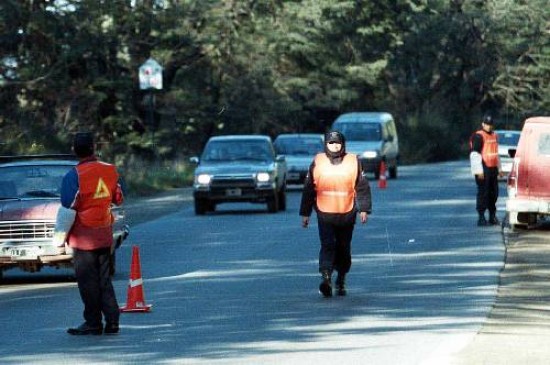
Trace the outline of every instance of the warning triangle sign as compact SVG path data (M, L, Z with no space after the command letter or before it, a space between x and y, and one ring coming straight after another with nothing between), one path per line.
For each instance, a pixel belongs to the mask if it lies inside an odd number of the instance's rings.
M110 192L107 186L103 180L102 178L99 178L95 193L93 197L95 199L107 198L111 196Z

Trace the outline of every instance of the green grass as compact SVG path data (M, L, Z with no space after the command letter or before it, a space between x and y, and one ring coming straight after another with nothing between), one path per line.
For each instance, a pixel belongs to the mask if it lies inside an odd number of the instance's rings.
M126 167L123 173L128 196L147 196L159 192L169 190L173 188L178 188L191 186L193 179L193 172L194 166L187 164L171 161L160 163L139 163L138 166Z

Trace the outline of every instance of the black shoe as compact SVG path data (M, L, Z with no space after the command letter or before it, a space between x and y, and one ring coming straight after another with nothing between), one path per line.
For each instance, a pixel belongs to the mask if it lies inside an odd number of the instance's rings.
M337 295L341 296L345 296L347 293L345 285L345 275L338 275L336 282L337 294Z
M488 224L488 223L484 216L480 216L477 223L478 226L487 226Z
M491 215L489 221L490 224L493 225L500 225L500 221L498 219L495 215Z
M103 331L103 329L101 325L97 326L91 326L86 323L84 323L78 327L74 328L69 328L67 331L68 334L75 335L101 335Z
M332 286L330 273L326 272L323 272L322 275L323 279L319 287L319 290L321 294L325 297L332 297Z
M104 334L109 335L118 334L119 332L119 324L117 323L108 323L110 322L106 323L104 330Z

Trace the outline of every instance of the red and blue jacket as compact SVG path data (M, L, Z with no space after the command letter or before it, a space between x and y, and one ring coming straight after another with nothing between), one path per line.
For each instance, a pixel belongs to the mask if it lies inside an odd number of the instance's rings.
M73 209L77 212L75 221L68 235L67 241L71 247L83 250L92 250L111 246L113 242L113 232L112 227L114 220L111 211L111 204L119 205L123 202L124 196L117 169L114 165L99 161L95 155L82 160L64 176L61 188L61 203L63 207Z

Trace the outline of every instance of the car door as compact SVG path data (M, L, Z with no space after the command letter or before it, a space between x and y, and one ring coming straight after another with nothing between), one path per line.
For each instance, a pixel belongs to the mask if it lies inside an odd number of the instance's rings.
M386 122L382 124L383 136L383 154L385 157L387 162L391 162L393 165L393 162L396 158L397 154L396 145L397 142L393 133L390 122Z
M529 132L529 139L527 145L528 152L526 155L526 163L528 167L526 173L528 194L531 198L548 200L550 197L550 167L550 124L540 123L533 123Z
M285 158L285 156L276 154L275 149L272 143L270 143L269 148L274 159L275 167L277 174L277 189L280 189L284 184L286 178L287 168Z

